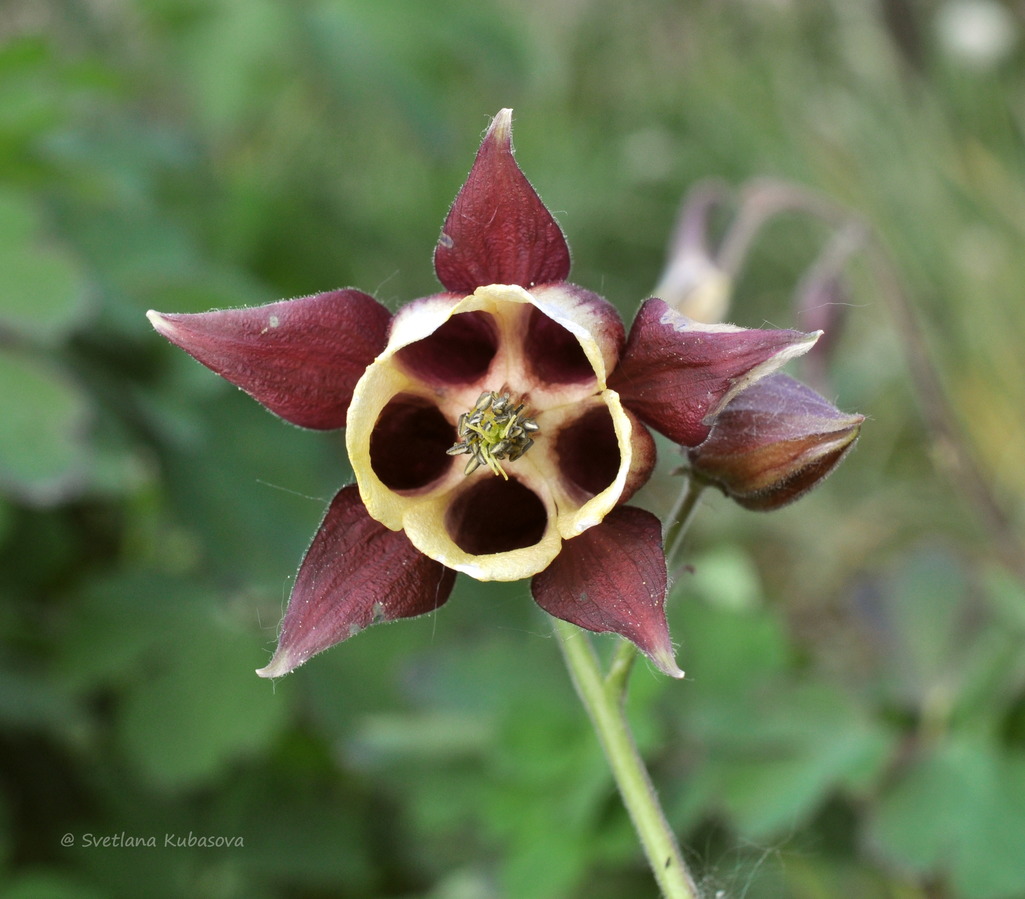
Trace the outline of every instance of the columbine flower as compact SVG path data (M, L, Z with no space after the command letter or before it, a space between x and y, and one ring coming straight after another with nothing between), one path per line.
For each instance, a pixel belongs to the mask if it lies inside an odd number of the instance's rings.
M816 335L693 323L654 298L643 303L627 338L616 309L596 294L567 283L571 258L562 232L513 160L510 109L496 116L445 222L433 259L444 292L415 301L392 316L369 295L350 288L253 308L184 315L149 314L158 332L293 424L322 430L347 426L346 443L357 482L336 494L298 572L274 657L258 674L277 677L373 623L428 613L447 601L457 570L483 581L532 578L532 596L546 612L594 632L616 632L634 642L663 671L678 678L664 611L667 578L660 523L652 513L623 504L650 475L656 453L647 425L687 447L705 440L716 412L743 388L810 347Z
M718 416L708 438L700 446L686 450L694 476L718 487L728 496L747 509L762 511L775 510L803 496L833 471L857 440L865 416L843 413L812 389L779 372L761 380L728 403Z

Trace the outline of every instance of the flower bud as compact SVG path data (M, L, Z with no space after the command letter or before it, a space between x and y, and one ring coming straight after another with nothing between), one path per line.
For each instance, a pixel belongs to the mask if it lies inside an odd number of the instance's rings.
M696 477L720 489L744 508L761 511L771 511L795 500L814 487L836 467L856 441L865 416L844 414L814 391L785 374L773 374L762 379L736 396L719 414L707 439L700 445L687 451L692 471Z
M700 182L684 199L670 243L665 268L653 293L677 311L698 322L711 323L722 321L728 311L733 286L730 276L718 263L715 250L710 245L711 220L720 207L728 200L727 189L716 181Z

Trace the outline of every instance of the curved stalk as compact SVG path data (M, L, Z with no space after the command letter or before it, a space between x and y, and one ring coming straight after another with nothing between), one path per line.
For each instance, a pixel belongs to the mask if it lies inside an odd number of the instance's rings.
M683 859L679 844L666 819L631 731L625 709L628 682L638 653L637 647L626 639L621 640L607 673L603 675L588 634L570 623L555 619L561 649L575 689L590 717L624 803L664 899L699 899L698 889ZM662 522L668 561L679 548L692 521L705 485L691 476L673 508Z
M608 678L603 677L589 637L574 625L556 619L561 648L575 688L589 714L623 800L628 811L655 878L665 899L699 899L697 889L683 859L678 843L666 820L627 721L624 706L625 684L636 653L619 649ZM624 641L623 646L633 647Z
M671 564L681 547L686 534L699 506L700 499L707 485L691 474L687 481L687 486L682 492L675 506L663 521L664 539L666 554L667 564Z

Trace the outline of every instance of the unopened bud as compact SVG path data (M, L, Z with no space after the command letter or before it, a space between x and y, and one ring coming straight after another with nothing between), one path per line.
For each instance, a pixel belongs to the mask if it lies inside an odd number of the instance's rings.
M722 322L728 310L732 288L731 278L719 265L710 244L711 219L717 208L725 204L728 198L726 188L718 182L701 182L694 187L684 200L668 250L666 266L653 294L679 312L696 321L708 323Z
M796 500L821 482L839 463L856 442L864 416L845 414L810 388L784 374L773 374L762 379L736 396L719 414L707 439L700 446L686 450L693 473L702 480L717 487L744 508L761 511L771 511Z

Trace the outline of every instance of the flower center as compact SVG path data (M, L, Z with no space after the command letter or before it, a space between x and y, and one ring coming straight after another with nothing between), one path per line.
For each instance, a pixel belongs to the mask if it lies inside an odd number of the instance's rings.
M523 415L525 404L521 403L514 405L508 393L500 395L492 391L484 391L472 409L460 415L457 424L458 442L446 451L450 455L470 454L470 458L464 470L467 476L483 465L487 465L493 473L508 480L508 476L500 464L501 460L516 461L535 443L532 436L538 433L539 427L536 421Z

